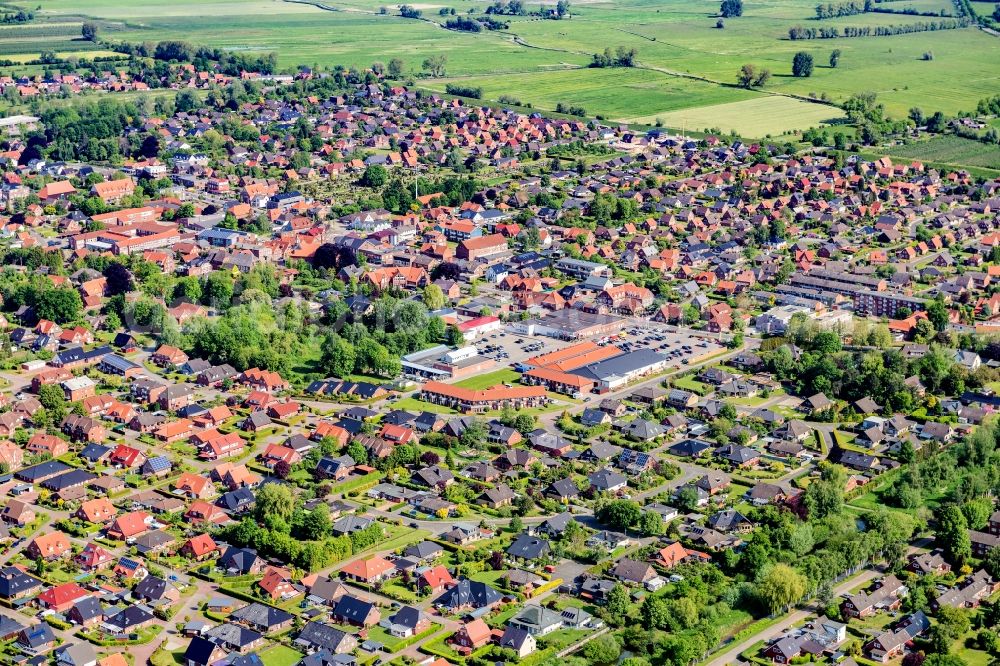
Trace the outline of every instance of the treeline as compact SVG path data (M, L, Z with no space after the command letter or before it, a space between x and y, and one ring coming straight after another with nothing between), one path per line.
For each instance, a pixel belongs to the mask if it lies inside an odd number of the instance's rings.
M570 4L568 0L559 0L554 9L542 7L538 12L531 12L526 9L522 0L509 0L506 3L501 0L497 0L485 10L485 14L492 15L523 16L539 16L545 18L559 19L563 18L569 14Z
M556 113L560 113L580 117L586 116L586 111L583 107L564 104L563 102L558 102L555 109Z
M636 66L637 50L634 48L627 49L623 46L619 46L613 53L609 47L600 54L593 54L590 67L597 68L626 67L632 67Z
M968 19L947 18L936 21L921 21L909 24L900 24L884 26L846 27L842 29L837 27L819 28L796 26L789 29L789 40L801 40L885 36L891 36L915 33L955 29L967 27L969 23Z
M474 19L460 16L448 19L443 26L451 30L479 33L484 29L489 30L503 30L509 28L509 23L505 22L489 17Z
M277 71L277 57L275 53L259 54L231 52L207 47L197 47L186 42L177 40L165 40L154 44L121 42L110 47L117 52L169 62L193 63L196 68L206 70L216 66L220 72L232 76L237 76L245 70L265 74L272 74Z
M402 5L399 10L402 17L407 18L414 19L418 19L422 17L422 11L413 7L409 5Z
M524 4L522 0L510 0L505 3L498 0L485 9L485 14L519 16L523 16L527 14Z
M0 18L0 23L7 24L21 24L31 22L34 18L34 13L30 11L22 10L14 13L4 13Z
M445 91L449 94L476 99L481 99L483 92L481 87L466 86L458 84L448 83L450 84L446 84Z
M1000 116L1000 95L982 99L978 103L976 113L979 115L989 115Z
M868 10L869 12L874 13L892 14L916 16L935 17L949 17L953 15L945 10L941 10L937 12L931 11L919 11L911 7L903 9L895 9L876 7Z
M866 0L862 3L858 2L850 2L838 4L834 4L830 3L817 5L815 9L816 14L816 18L821 20L825 19L842 17L856 15L871 11L871 0Z

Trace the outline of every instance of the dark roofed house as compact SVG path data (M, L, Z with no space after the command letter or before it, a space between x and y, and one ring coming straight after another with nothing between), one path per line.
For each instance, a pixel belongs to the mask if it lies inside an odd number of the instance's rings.
M242 654L255 649L262 645L264 641L264 636L258 632L241 625L230 623L224 623L212 628L205 632L205 637L235 652Z
M127 606L116 614L109 617L101 624L102 628L108 633L119 636L136 632L143 628L152 624L155 618L151 612L142 606Z
M373 603L362 600L349 594L341 597L334 606L330 616L336 621L363 627L369 627L379 622L381 616L379 610Z
M335 654L350 654L357 646L357 641L353 636L333 627L314 621L309 621L303 628L294 642L310 652L325 650Z
M281 630L291 626L295 616L285 611L259 602L255 602L241 608L237 609L230 614L229 620L239 622L265 634L271 632Z
M476 609L489 608L500 602L502 598L501 593L485 583L462 578L458 583L434 600L434 605L455 612L467 609Z
M193 637L184 654L184 658L185 666L208 666L220 660L226 656L226 651L222 646L206 638L197 636Z
M255 550L242 548L229 547L218 560L218 567L224 570L237 573L240 575L248 575L262 572L265 565L265 563L257 554Z
M508 548L506 552L508 556L521 560L538 560L546 557L549 553L551 549L548 540L538 537L525 534L520 534Z
M555 500L566 503L573 499L579 497L580 491L573 479L569 478L565 478L549 484L544 493L548 497Z
M42 582L38 579L28 574L13 566L5 566L0 571L0 598L8 600L20 599L29 595L42 586Z

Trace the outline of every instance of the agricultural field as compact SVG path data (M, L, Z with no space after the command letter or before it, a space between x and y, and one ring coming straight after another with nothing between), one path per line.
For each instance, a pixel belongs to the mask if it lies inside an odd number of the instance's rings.
M747 100L696 108L690 108L658 115L627 119L631 122L651 124L659 121L666 126L692 129L717 128L725 132L733 132L750 137L760 137L770 134L780 134L831 123L846 118L840 109L824 104L814 103L795 98L777 95L763 95Z
M989 146L977 141L953 135L935 136L928 140L891 148L888 152L894 156L912 159L919 159L942 164L977 166L1000 171L1000 146L995 145Z
M612 120L697 130L712 127L757 137L806 129L840 117L838 109L807 102L812 96L838 103L857 91L874 90L891 115L902 117L912 106L950 114L974 108L977 101L1000 89L1000 38L972 28L883 37L788 40L789 27L869 27L912 24L928 17L878 12L817 21L813 0L746 0L743 17L727 19L723 30L716 27L717 0L578 0L572 3L572 18L557 21L528 16L503 18L511 27L497 32L466 33L445 30L438 9L482 13L489 0L442 0L414 5L424 13L420 20L400 18L397 7L370 0L249 0L151 0L139 4L116 0L98 0L81 5L77 0L42 0L34 25L0 28L0 56L35 53L44 48L65 52L95 48L73 36L85 14L102 22L102 35L109 40L152 41L172 38L234 50L277 52L281 68L300 65L360 67L401 57L408 75L422 78L421 63L427 55L447 54L446 78L416 80L418 85L440 92L449 81L482 88L485 101L508 95L542 110L552 110L560 102ZM587 69L592 53L620 46L638 50L638 67L630 69ZM747 91L734 86L736 72L745 62L771 71L773 77L763 91ZM955 8L948 0L902 0L886 8L952 14ZM816 66L811 78L791 76L791 57L800 50L813 54ZM842 50L838 68L827 66L832 49ZM40 5L24 0L18 4L31 10Z

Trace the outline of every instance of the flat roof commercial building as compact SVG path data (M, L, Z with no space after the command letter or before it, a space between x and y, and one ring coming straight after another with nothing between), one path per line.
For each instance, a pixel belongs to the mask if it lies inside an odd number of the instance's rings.
M658 372L666 368L669 362L669 357L649 349L640 349L633 352L627 353L574 370L572 373L594 381L596 385L596 392L602 393L617 389L640 377Z
M456 379L483 373L492 369L497 365L495 361L480 355L476 347L470 346L451 350L445 345L438 345L428 349L412 353L402 357L401 362L403 374L417 378L434 379Z
M513 330L524 335L541 335L566 340L574 340L614 334L626 326L628 320L613 315L590 313L574 309L564 309L553 313L543 318L528 320L511 324Z

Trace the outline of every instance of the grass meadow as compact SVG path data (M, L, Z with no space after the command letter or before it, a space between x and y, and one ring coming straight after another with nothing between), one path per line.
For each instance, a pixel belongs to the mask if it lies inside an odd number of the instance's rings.
M0 27L0 57L26 58L44 49L86 55L96 47L77 38L82 20L99 19L103 35L111 40L148 41L179 39L235 50L277 52L281 67L300 65L363 67L401 57L410 76L420 76L422 59L435 53L448 55L447 79L419 79L419 85L439 91L452 79L483 88L485 100L508 94L545 111L561 102L613 120L699 129L717 127L755 137L804 129L839 117L839 110L803 101L821 94L836 104L857 91L874 90L891 115L902 116L913 106L949 113L973 109L977 101L1000 90L1000 39L973 28L895 36L795 41L787 39L789 27L898 25L926 21L927 17L874 13L816 21L814 0L745 0L743 17L727 19L722 30L715 26L719 0L575 0L572 18L559 21L510 16L508 31L465 33L444 30L437 8L482 12L490 0L439 0L415 5L424 11L424 21L396 17L398 5L366 0L323 0L324 9L302 2L277 0L152 0L140 3L118 0L14 0L18 5L37 10L33 25ZM619 46L638 49L639 69L586 69L593 53ZM745 62L770 69L772 77L764 91L745 91L734 86L736 72ZM950 13L954 9L949 0L900 0L891 8ZM816 66L811 78L792 77L791 59L798 50L813 54ZM842 52L838 68L826 65L833 48Z

